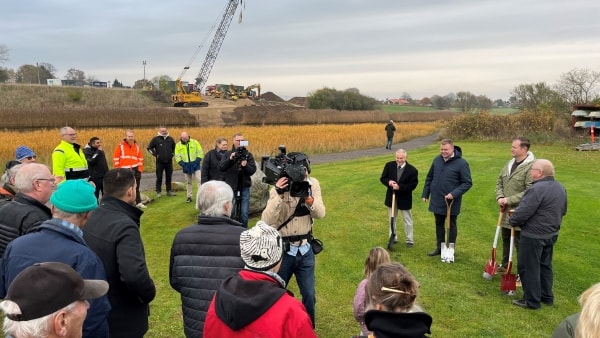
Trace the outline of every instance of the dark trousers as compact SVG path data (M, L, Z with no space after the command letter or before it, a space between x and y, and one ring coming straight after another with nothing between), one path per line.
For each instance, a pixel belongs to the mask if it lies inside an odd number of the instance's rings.
M95 178L91 178L88 180L94 183L96 188L95 191L95 195L98 200L101 192L103 196L103 177L93 177Z
M386 149L391 149L393 140L393 136L391 137L387 137Z
M558 238L558 234L549 239L537 239L521 235L518 257L518 272L520 276L524 293L523 298L529 307L536 308L540 308L540 302L549 303L554 303L553 289L553 273L552 266L553 248Z
M446 215L434 214L435 218L437 247L441 247L441 242L446 242L446 228L445 230ZM456 243L457 233L457 215L451 215L450 220L449 243Z
M134 176L136 183L136 204L142 203L141 202L141 197L140 190L141 172L137 170L137 167L134 171Z
M168 193L172 189L171 185L173 169L173 165L172 162L160 162L156 161L156 192L159 193L161 192L162 181L163 177L163 170L165 174L165 180L166 190Z
M502 233L502 245L503 249L502 262L503 267L507 268L509 259L510 241L510 233L511 233L510 229L502 227L501 231ZM515 231L514 246L517 250L516 255L513 251L513 261L516 259L514 259L518 254L518 250L520 243L520 231Z

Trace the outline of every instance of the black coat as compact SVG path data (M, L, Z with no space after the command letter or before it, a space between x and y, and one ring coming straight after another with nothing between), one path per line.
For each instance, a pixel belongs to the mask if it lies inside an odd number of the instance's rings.
M227 151L219 152L219 149L214 149L207 152L202 162L201 175L201 185L209 181L214 180L224 181L225 173L220 170L220 163Z
M88 144L83 150L85 156L88 163L88 167L90 178L103 178L108 171L108 166L104 151L96 148L92 147Z
M398 210L408 210L412 209L412 191L415 190L418 184L418 170L413 166L407 162L405 166L400 180L397 180L397 165L396 161L391 161L386 164L381 175L380 182L387 187L385 202L384 202L387 207L392 207L392 193L393 189L388 185L389 179L397 182L399 186L399 190L395 191L396 195L396 203Z
M165 137L158 135L151 140L147 148L148 151L155 157L157 162L164 163L171 163L174 156L176 141L170 136Z
M238 273L245 266L241 258L239 243L240 235L245 229L242 224L227 217L212 217L200 215L198 219L198 224L192 225L179 231L174 238L171 250L169 274L171 287L181 294L185 337L202 337L203 329L206 315L213 296L223 280Z
M368 329L374 332L376 338L394 338L398 337L409 338L418 338L427 337L426 334L430 334L430 327L432 323L432 317L424 312L410 312L408 313L372 310L365 312L365 322Z
M17 192L14 200L5 204L0 209L0 257L2 256L9 242L20 236L32 231L45 221L52 218L51 210L47 206L32 198Z
M142 337L148 330L149 303L153 300L156 294L155 286L151 278L146 264L144 248L139 230L140 218L143 212L137 208L113 197L107 196L102 199L98 208L92 212L84 228L84 238L88 245L99 257L102 261L105 269L109 285L108 297L112 307L108 317L111 338L120 337Z
M232 161L230 158L232 151L228 151L223 157L219 167L222 172L224 172L224 180L234 191L238 191L239 188L246 188L251 187L252 183L251 176L257 171L256 163L253 156L250 152L247 152L247 165L241 169L241 178L242 180L241 185L238 186L240 174L239 165L239 160L235 158Z

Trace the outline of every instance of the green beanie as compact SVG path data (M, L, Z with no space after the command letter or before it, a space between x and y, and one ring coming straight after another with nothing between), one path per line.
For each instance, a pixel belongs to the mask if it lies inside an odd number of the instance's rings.
M59 185L58 186L56 191L51 195L50 202L58 209L70 213L84 213L95 209L98 205L95 195L95 188L88 182L82 179L75 180L68 180Z

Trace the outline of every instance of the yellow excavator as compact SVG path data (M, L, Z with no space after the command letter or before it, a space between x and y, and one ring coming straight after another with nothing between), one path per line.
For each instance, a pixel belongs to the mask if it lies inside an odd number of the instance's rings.
M261 85L259 84L254 84L245 88L243 92L243 97L247 97L256 99L256 100L260 99L261 91ZM257 89L257 95L255 96L252 95L252 91L253 89Z
M193 106L208 106L207 102L203 102L200 93L197 91L187 91L184 87L180 78L177 78L175 82L176 84L176 93L171 95L172 102L175 107Z

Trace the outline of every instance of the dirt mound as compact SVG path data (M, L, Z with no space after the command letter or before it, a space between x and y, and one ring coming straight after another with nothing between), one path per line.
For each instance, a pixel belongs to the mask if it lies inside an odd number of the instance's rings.
M307 99L306 97L293 97L292 99L288 100L288 102L299 106L306 107L307 107L308 104Z
M272 92L266 92L261 95L261 99L265 100L266 101L284 102L286 101Z

